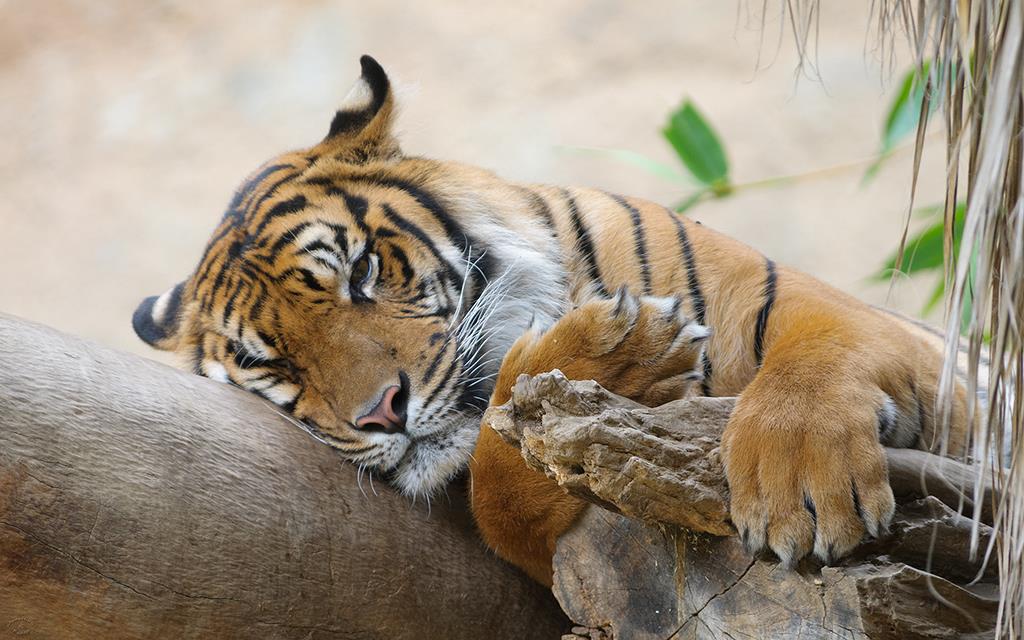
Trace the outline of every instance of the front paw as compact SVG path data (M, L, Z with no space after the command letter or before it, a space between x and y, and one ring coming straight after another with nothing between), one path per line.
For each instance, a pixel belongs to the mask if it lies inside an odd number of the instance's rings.
M730 513L747 551L753 554L767 546L789 567L811 552L827 565L851 551L866 533L874 537L887 530L894 511L894 498L889 484L883 447L877 442L876 411L871 401L797 395L789 397L762 398L745 392L723 435L721 452L730 488Z
M706 339L710 336L710 330L695 322L684 313L680 299L671 297L635 296L622 288L612 298L592 300L570 311L543 334L527 335L514 345L504 361L499 379L508 378L514 381L511 372L537 374L559 368L568 379L594 380L612 392L650 404L656 404L681 395L684 389L702 378L701 357Z

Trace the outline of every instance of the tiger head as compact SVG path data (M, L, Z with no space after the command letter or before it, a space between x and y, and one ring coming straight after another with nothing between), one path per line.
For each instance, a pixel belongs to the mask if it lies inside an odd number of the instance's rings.
M156 348L173 351L196 373L252 391L279 406L306 430L356 463L390 475L398 488L412 496L433 491L454 476L469 459L500 357L534 317L555 318L551 293L563 276L547 257L555 251L548 236L525 227L510 231L493 210L506 194L495 177L480 170L404 156L391 130L395 106L389 80L377 61L364 55L361 76L332 121L327 138L311 148L278 156L253 173L236 192L193 274L162 295L146 298L134 313L133 326L139 337Z

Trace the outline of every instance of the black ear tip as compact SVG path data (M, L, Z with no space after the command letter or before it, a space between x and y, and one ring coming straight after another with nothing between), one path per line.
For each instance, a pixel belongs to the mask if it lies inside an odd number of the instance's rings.
M384 75L384 71L382 67L375 58L367 54L365 54L360 57L360 63L362 71L362 75L366 76L373 75Z
M182 298L184 283L180 283L160 296L149 296L142 301L133 314L132 325L137 335L144 341L152 346L163 349L170 348L170 344L166 341L176 333L179 322L179 314Z
M388 83L387 75L382 66L371 55L362 55L360 59L362 77L367 81L373 90L374 95L378 95L382 90L386 90Z
M152 312L158 296L149 296L142 301L133 314L132 321L132 326L139 338L151 345L154 345L166 336L162 328L155 323Z

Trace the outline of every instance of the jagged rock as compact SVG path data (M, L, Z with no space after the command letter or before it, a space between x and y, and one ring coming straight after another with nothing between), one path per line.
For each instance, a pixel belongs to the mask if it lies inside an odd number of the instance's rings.
M485 419L509 442L519 445L528 464L548 474L571 493L596 504L559 542L555 560L555 595L570 618L588 629L601 629L620 640L731 638L923 638L992 637L997 598L995 569L968 558L972 521L947 506L973 490L972 472L961 464L920 451L889 450L890 479L899 502L890 535L867 543L838 566L823 567L807 559L794 570L784 569L771 558L750 558L732 533L728 518L728 492L717 453L720 434L735 402L729 398L695 398L650 409L611 394L592 382L567 381L558 371L532 378L520 377L509 405L490 409ZM984 525L979 529L983 546L992 531ZM938 533L929 565L932 530ZM963 586L981 571L981 583Z

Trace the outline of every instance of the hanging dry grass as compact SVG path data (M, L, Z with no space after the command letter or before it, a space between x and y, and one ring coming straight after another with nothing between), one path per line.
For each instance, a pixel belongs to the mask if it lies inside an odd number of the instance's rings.
M938 102L946 134L946 181L944 228L946 299L946 360L939 411L948 416L950 396L958 366L966 367L973 443L968 454L978 470L978 487L992 486L1001 497L994 506L996 535L988 547L980 548L975 529L971 552L998 560L1001 591L996 637L1024 639L1024 389L1024 199L1021 192L1024 181L1024 2L1017 0L872 0L873 30L882 63L892 66L898 38L907 38L927 84L916 143L910 198L912 204L923 151L931 104ZM777 11L792 30L803 67L817 45L817 26L822 9L818 0L781 0L773 10L765 0L763 12ZM966 202L966 218L958 255L953 253L954 215L958 199ZM905 228L896 263L900 265L907 236ZM977 524L982 506L976 499L973 515ZM968 322L961 342L959 333L964 319Z

